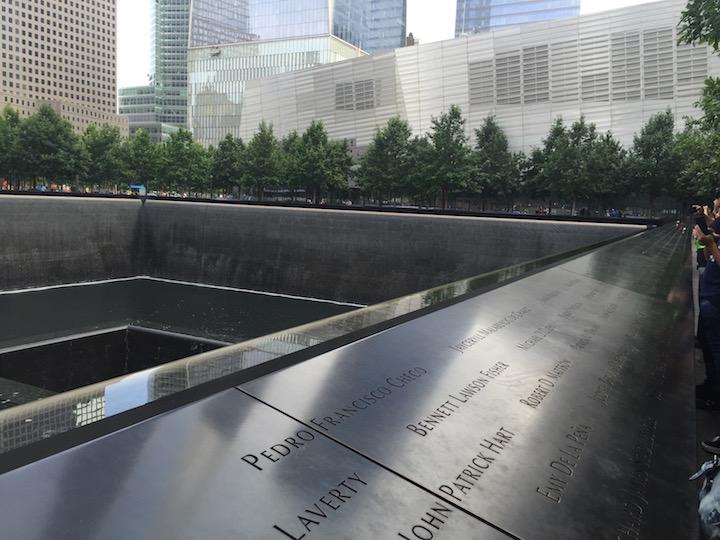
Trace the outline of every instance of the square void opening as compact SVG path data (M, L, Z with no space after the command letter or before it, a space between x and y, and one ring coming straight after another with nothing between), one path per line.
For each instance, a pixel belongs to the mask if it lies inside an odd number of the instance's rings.
M9 395L1 396L6 400L26 402L20 394L30 392L27 386L43 390L46 394L64 392L77 388L146 369L224 346L228 343L165 331L134 326L81 335L39 343L24 347L16 347L0 353L0 378L5 380L6 392L11 381L22 383Z

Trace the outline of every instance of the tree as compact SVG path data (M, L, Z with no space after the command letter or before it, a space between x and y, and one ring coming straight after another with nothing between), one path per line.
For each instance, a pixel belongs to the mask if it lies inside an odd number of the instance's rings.
M280 159L278 143L273 133L272 125L267 124L263 121L242 155L242 184L255 191L258 200L263 201L264 188L275 185L279 182L280 164Z
M119 128L106 125L99 127L91 124L85 131L81 139L81 147L86 159L85 169L83 179L86 183L92 186L113 186L120 182L124 176L123 172L124 162L121 150L121 140Z
M716 51L718 51L720 40L720 4L715 0L688 0L685 10L682 11L680 22L678 26L678 39L679 43L691 44L696 42L706 44L710 46Z
M234 187L239 185L241 181L242 175L241 165L242 157L245 147L242 139L233 137L233 134L227 134L225 138L221 140L216 149L209 153L211 157L210 188L211 195L214 190L219 190L226 193L231 191Z
M566 199L572 201L572 214L575 214L577 201L581 199L587 199L591 194L593 190L591 179L592 172L589 166L589 161L597 136L595 124L586 122L583 115L579 120L573 123L568 132L571 153L573 166L569 174L564 177L565 183L561 187L561 196Z
M432 119L432 128L428 136L431 146L427 174L431 191L440 194L442 209L446 208L450 194L455 191L465 189L470 185L471 170L470 161L470 154L464 129L465 120L458 106L452 105L447 113L443 113L440 117Z
M149 135L145 130L138 129L133 136L123 142L120 151L124 164L123 171L123 180L127 182L144 184L148 190L159 188L159 177L162 166L161 162L162 156L160 147Z
M416 136L409 141L408 150L408 173L401 187L402 191L411 196L415 196L421 198L425 204L430 204L429 198L434 196L434 188L429 181L426 173L432 158L432 148L427 136Z
M347 189L347 182L352 164L348 146L346 142L329 141L327 133L322 122L313 121L302 136L302 147L300 157L299 177L306 189L306 193L311 194L313 202L317 204L320 200L321 196L333 192L343 191Z
M161 187L168 191L186 191L196 194L204 193L208 185L210 165L206 150L199 144L194 141L191 133L183 128L171 134L169 140L162 146L162 157L161 161L162 167L159 177Z
M710 77L704 80L704 85L700 101L695 105L699 106L703 113L702 117L699 121L701 128L707 130L720 130L720 78Z
M673 150L675 157L679 164L679 172L674 191L678 198L684 200L697 197L713 197L717 188L717 181L720 171L720 133L715 130L704 129L695 122L689 122L684 131L676 135Z
M475 130L476 144L472 156L473 176L471 186L481 194L483 209L487 197L498 196L511 197L518 189L518 175L517 158L509 151L507 138L493 116L488 116L483 121L481 128Z
M363 189L375 197L381 206L384 198L401 190L407 177L410 164L410 144L411 130L407 122L397 117L392 117L383 128L377 130L366 154L362 157L358 174L358 180Z
M291 195L291 199L295 201L295 191L304 187L304 179L302 169L302 163L303 143L302 139L294 129L287 136L283 138L280 145L281 151L280 166L282 182L290 189Z
M543 170L544 162L545 158L543 149L535 147L531 150L530 155L522 157L519 163L520 175L520 183L519 190L525 197L542 200L550 197L550 188L544 177Z
M588 158L586 171L588 182L592 189L592 194L600 200L603 209L610 207L612 199L617 197L621 198L627 195L629 188L628 178L626 172L626 159L627 153L611 133L608 132L595 140L592 144Z
M547 137L543 141L542 150L537 154L533 154L534 165L537 169L535 181L545 185L536 191L545 193L550 199L548 206L552 210L552 201L560 198L565 193L566 187L573 182L572 176L575 165L574 160L576 156L571 146L570 137L561 118L557 118L552 125Z
M640 135L635 136L630 156L629 170L633 183L633 188L636 193L649 196L651 214L654 212L656 197L666 194L672 195L675 180L680 170L680 165L673 149L674 138L673 134L674 120L672 113L667 111L653 115L642 129Z
M20 124L18 135L18 156L26 177L31 178L42 178L50 182L69 181L77 180L77 173L80 157L80 149L77 138L70 123L63 119L49 106L43 104L37 112L29 117Z
M21 167L19 157L19 138L20 118L18 113L10 107L5 107L0 117L0 176L7 180L12 188L20 177Z

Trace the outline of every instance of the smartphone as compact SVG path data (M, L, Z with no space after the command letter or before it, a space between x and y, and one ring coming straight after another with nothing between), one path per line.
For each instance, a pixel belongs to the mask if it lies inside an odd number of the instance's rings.
M710 230L707 225L707 223L704 217L696 217L695 220L695 224L700 227L700 228L705 235L710 234Z

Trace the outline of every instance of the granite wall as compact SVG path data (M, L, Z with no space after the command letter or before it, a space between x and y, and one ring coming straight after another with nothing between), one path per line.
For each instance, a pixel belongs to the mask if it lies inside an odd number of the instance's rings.
M644 226L630 225L345 211L341 210L232 205L185 202L71 198L0 196L0 228L3 248L0 254L0 290L79 282L140 275L353 302L372 303L551 254L555 254L641 230Z

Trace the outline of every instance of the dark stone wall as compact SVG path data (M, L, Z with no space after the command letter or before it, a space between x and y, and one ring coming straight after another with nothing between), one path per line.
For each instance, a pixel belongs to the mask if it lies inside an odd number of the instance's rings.
M645 228L637 226L525 220L379 213L155 201L148 201L144 208L146 224L146 273L157 277L363 303L373 303L525 261L573 249Z
M138 258L135 251L141 240L140 202L132 200L53 198L25 196L0 196L0 290L4 290L124 277L136 275Z
M0 229L3 238L0 254L0 290L79 282L140 275L346 301L372 303L551 254L555 254L643 229L639 226L505 219L380 213L181 202L102 199L0 196Z

